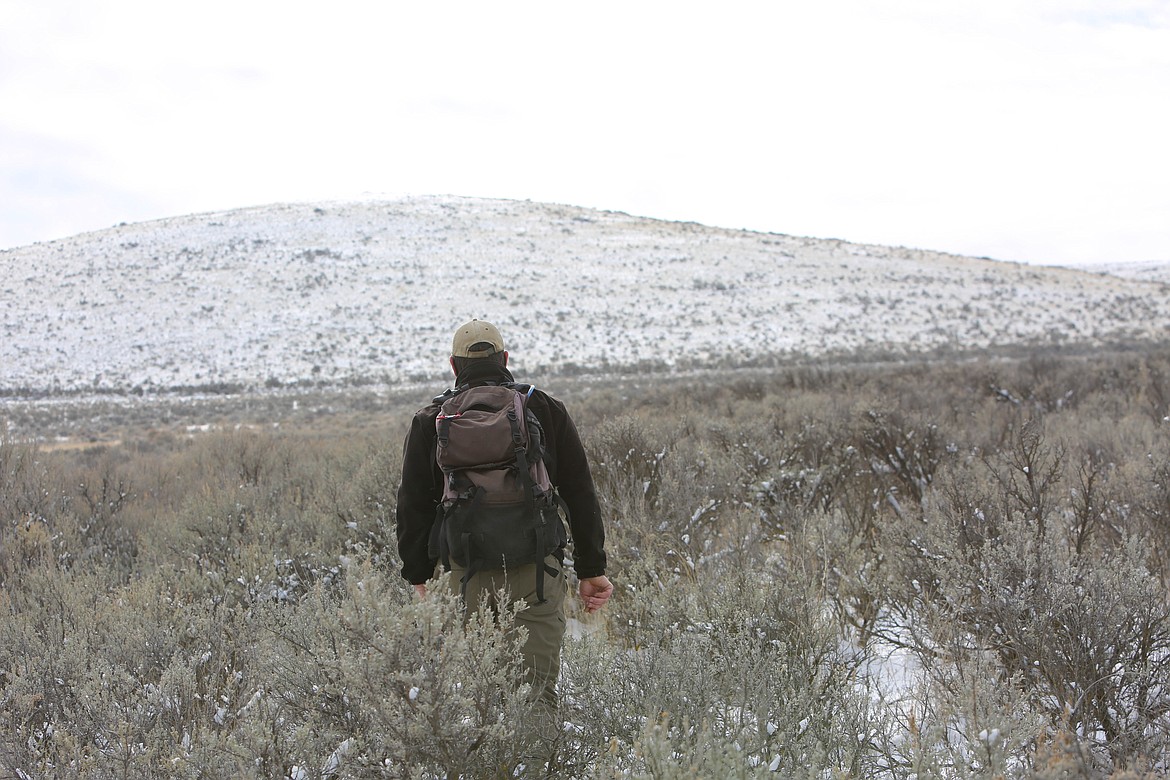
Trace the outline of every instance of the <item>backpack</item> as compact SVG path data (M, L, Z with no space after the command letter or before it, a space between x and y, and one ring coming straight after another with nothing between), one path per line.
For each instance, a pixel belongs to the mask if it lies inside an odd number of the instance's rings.
M443 474L443 494L430 540L430 553L449 566L451 561L465 568L461 592L465 595L469 579L482 569L536 564L536 596L544 604L544 574L559 574L544 562L545 556L557 551L568 540L560 512L565 506L551 485L543 455L543 430L534 413L526 407L535 387L510 383L458 388L436 399L440 406L436 419L436 460Z

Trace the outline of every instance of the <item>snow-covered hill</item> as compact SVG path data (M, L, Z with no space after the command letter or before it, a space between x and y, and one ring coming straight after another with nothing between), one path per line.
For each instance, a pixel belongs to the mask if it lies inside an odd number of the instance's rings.
M1136 280L1155 282L1170 285L1170 262L1147 261L1145 262L1113 263L1109 264L1091 264L1077 267L1083 270L1113 275Z
M396 201L277 205L134 224L0 253L0 396L30 392L147 391L222 385L258 388L301 383L334 386L442 378L452 328L469 317L491 318L504 331L515 366L522 371L615 368L650 362L672 366L735 365L872 350L902 354L942 347L959 349L1022 344L1086 344L1162 337L1170 320L1170 295L1165 281L1007 263L924 251L722 229L549 204L450 197L430 197Z

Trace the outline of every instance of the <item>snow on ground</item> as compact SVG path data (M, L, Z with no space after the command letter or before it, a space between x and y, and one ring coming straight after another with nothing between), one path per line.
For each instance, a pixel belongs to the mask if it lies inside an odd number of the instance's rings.
M1076 267L1082 270L1105 274L1109 274L1126 278L1151 282L1159 282L1166 285L1170 285L1170 262L1148 261L1144 262L1113 263L1105 264L1087 264Z
M499 323L519 371L618 368L649 361L673 366L747 364L771 359L876 350L901 354L940 347L969 348L1022 344L1086 344L1162 336L1170 316L1166 273L1127 278L1114 274L1005 263L918 250L722 229L550 204L451 197L426 197L401 200L268 206L134 224L0 253L0 393L159 390L230 384L253 388L301 383L329 385L415 381L442 377L452 329L472 316Z

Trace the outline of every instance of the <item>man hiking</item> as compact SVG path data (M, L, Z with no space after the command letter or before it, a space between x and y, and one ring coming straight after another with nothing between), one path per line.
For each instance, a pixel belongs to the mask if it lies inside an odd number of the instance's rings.
M516 383L507 366L509 356L497 327L487 322L472 319L454 333L450 363L455 376L454 387L414 415L404 446L402 481L398 493L396 530L403 575L423 597L439 563L451 571L470 612L491 599L503 588L513 602L526 602L515 618L529 633L522 651L525 672L537 704L555 709L561 647L566 628L565 532L560 516L566 511L573 542L573 563L584 608L594 613L608 601L614 589L605 573L604 533L600 509L585 452L575 426L562 403L539 389Z

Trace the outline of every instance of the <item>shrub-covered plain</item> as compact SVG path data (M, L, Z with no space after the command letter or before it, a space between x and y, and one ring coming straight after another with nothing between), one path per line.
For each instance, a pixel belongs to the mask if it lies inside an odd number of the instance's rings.
M1170 352L1154 350L1001 360L789 369L723 379L666 379L564 392L592 457L608 525L614 598L601 616L573 614L561 678L561 711L547 741L525 739L535 717L517 680L517 637L509 615L465 615L456 600L437 593L421 603L398 574L392 518L408 411L370 415L369 426L332 426L326 414L309 426L249 427L189 435L160 428L125 430L118 445L60 451L13 438L0 441L0 776L69 778L826 777L1145 777L1170 770Z

